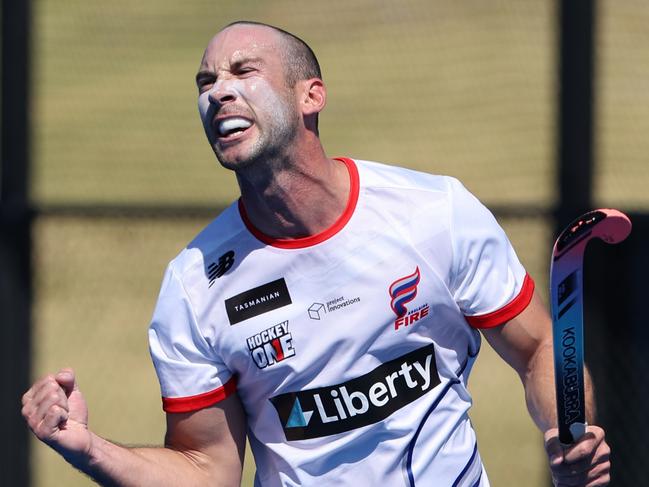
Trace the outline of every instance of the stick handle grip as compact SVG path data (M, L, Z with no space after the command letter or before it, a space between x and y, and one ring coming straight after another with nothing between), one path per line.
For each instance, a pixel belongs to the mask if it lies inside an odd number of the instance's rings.
M569 425L569 432L572 438L572 440L567 443L561 440L561 434L560 437L560 441L563 446L569 446L573 444L580 438L585 434L588 425L585 423L576 422Z

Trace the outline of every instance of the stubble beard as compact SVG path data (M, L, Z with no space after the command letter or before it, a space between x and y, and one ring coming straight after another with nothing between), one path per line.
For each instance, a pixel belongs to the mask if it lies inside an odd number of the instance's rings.
M258 120L255 126L259 133L254 141L246 141L249 145L244 154L240 152L234 156L228 157L220 149L217 143L213 145L214 153L222 166L231 170L244 170L256 166L271 168L275 165L281 163L290 152L290 147L297 134L299 123L298 115L290 109L291 105L289 101L278 97L267 117L260 125Z

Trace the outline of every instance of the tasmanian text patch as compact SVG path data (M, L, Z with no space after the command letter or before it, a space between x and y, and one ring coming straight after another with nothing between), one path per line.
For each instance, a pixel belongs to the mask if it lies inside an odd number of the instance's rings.
M284 278L279 279L246 291L225 300L226 311L231 325L279 308L288 305L292 303L290 295Z

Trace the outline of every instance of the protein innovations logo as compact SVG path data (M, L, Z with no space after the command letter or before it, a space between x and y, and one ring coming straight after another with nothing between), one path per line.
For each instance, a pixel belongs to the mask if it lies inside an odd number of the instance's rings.
M414 273L398 279L391 284L389 288L389 293L391 297L391 307L397 318L394 323L395 330L402 326L407 326L412 324L427 316L430 310L430 306L425 304L409 312L405 304L411 302L417 296L418 288L421 278L420 272L417 266Z
M435 359L434 345L430 344L378 366L370 372L340 384L282 394L269 399L276 409L287 439L291 441L328 436L358 428L378 422L386 418L396 411L416 400L437 386L440 382Z
M327 314L345 308L361 301L360 297L356 297L348 299L344 296L339 296L339 297L326 301L326 303L314 302L308 309L308 315L313 320L320 320Z
M225 308L231 325L282 307L293 304L284 278L279 279L246 291L225 300Z

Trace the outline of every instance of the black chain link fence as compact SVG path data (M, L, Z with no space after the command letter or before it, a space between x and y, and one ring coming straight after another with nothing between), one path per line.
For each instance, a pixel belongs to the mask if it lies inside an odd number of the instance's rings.
M320 57L330 102L321 117L321 134L330 154L370 159L456 176L494 210L544 296L553 234L552 212L557 200L555 179L556 25L555 1L456 2L443 0L299 2L295 0L219 2L204 0L177 2L155 0L96 2L77 0L38 0L34 6L34 174L31 191L38 211L35 223L33 368L35 376L66 366L75 366L90 406L91 424L98 433L125 443L161 444L165 428L157 383L147 352L146 330L165 264L238 193L234 178L214 161L198 120L193 78L206 42L223 25L242 18L274 23L305 38ZM598 136L595 199L600 205L649 209L645 188L649 178L648 150L649 106L646 102L649 68L641 59L649 47L649 5L639 1L621 3L601 2L598 44ZM527 416L519 380L485 345L470 384L476 400L473 416L485 462L493 485L547 486L548 481L541 437ZM33 443L32 467L35 487L93 485L44 446ZM589 356L599 377L628 359L630 369L639 366L632 357L612 353ZM630 462L619 475L620 486L634 478ZM630 418L644 417L641 405L627 404ZM250 485L253 471L249 457L244 485ZM619 418L620 431L638 422Z

